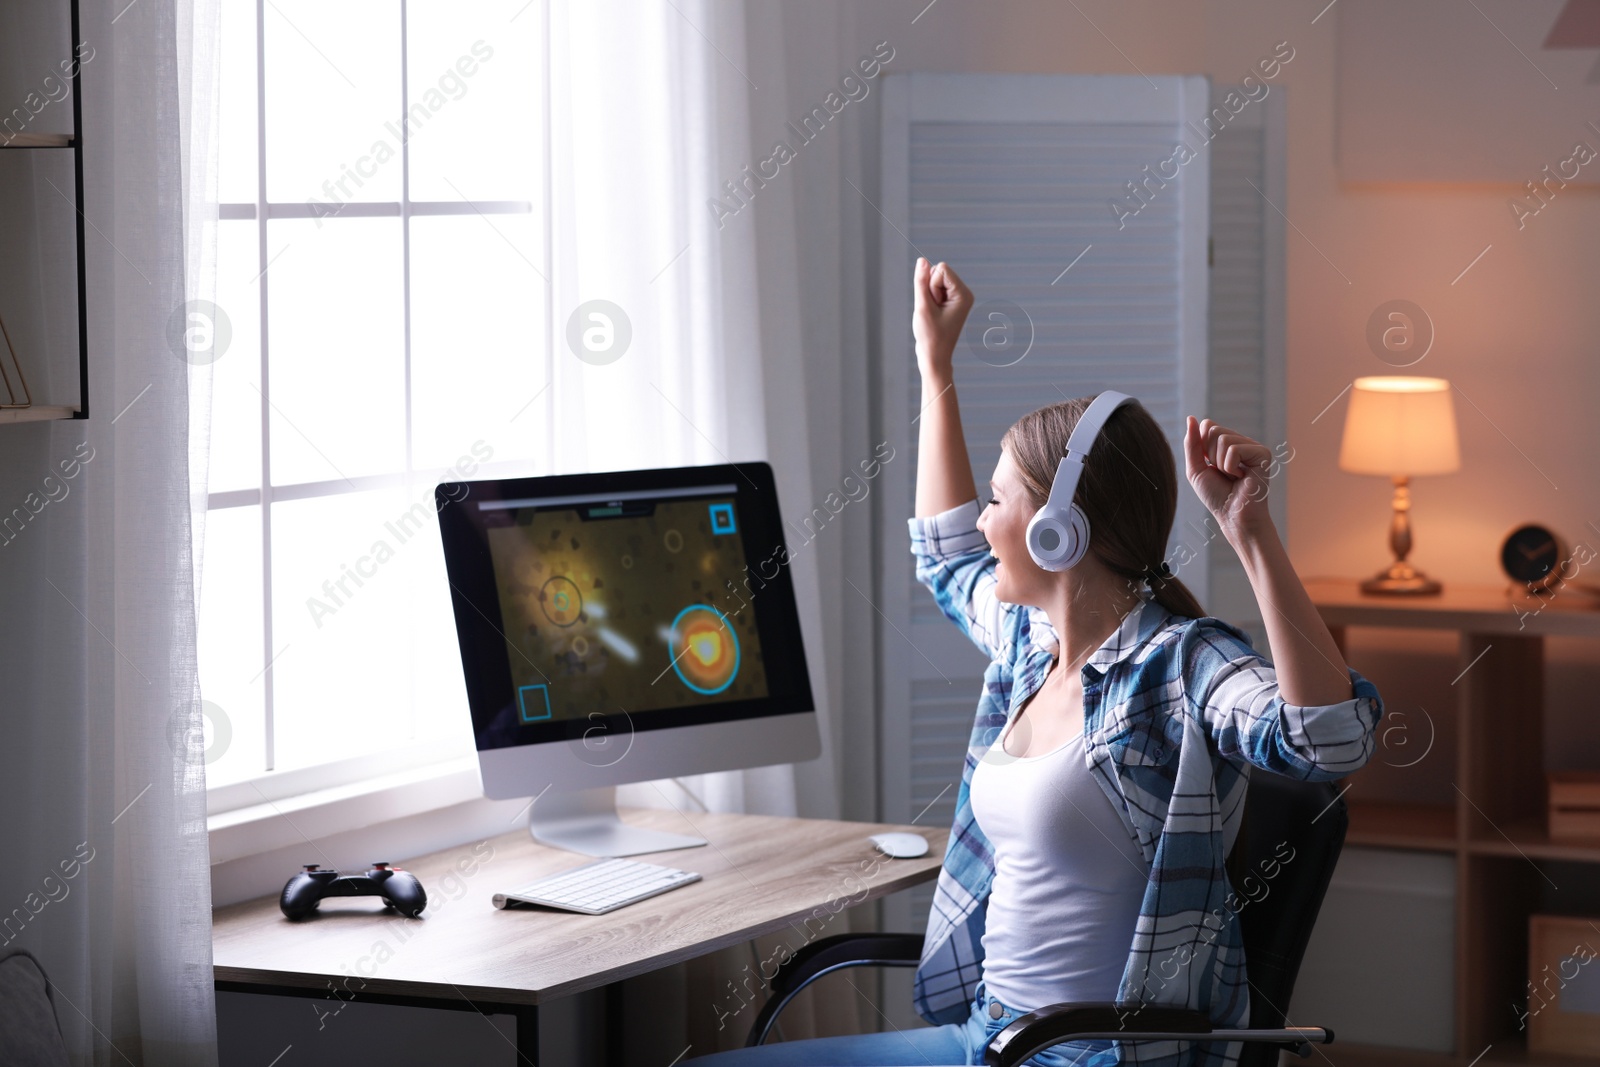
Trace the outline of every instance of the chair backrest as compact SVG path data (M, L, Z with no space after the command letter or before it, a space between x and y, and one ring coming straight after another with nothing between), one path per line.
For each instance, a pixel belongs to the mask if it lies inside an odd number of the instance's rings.
M40 964L29 951L17 949L0 956L0 1062L10 1067L67 1067L69 1060L55 1011L49 983Z
M1340 853L1348 825L1348 811L1337 783L1293 780L1252 767L1246 798L1247 817L1241 833L1245 874L1234 890L1242 903L1239 910L1251 1004L1250 1028L1284 1027L1296 977ZM1276 1046L1253 1042L1244 1044L1238 1067L1275 1067L1279 1059Z

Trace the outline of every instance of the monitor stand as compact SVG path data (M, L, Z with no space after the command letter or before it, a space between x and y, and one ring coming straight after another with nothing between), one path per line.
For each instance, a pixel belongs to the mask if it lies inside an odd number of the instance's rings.
M679 849L708 844L704 838L649 829L622 823L616 808L614 786L562 792L552 789L534 802L530 815L530 835L539 843L597 857L617 857Z

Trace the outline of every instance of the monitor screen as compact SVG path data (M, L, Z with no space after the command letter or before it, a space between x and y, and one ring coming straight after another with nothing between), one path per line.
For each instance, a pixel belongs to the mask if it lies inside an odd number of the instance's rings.
M596 729L631 732L813 710L770 468L765 463L446 483L436 492L476 743L480 750L571 739Z

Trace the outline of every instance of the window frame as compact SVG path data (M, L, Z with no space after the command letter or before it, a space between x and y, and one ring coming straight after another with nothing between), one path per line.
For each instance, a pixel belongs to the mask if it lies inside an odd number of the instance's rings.
M401 139L399 201L348 201L332 212L311 204L268 199L266 0L253 0L255 45L256 200L218 202L219 225L255 220L258 289L260 462L256 487L206 493L206 512L259 506L260 532L262 721L248 725L263 732L263 767L250 777L207 787L207 813L213 837L231 856L274 847L264 825L289 809L317 809L319 830L369 824L380 809L393 817L446 806L482 796L477 782L476 753L440 758L436 744L414 737L409 744L286 771L276 770L273 666L286 649L273 648L273 507L285 502L395 488L414 489L460 475L451 468L416 468L413 459L412 274L411 219L476 214L493 227L493 216L543 214L543 264L536 268L547 322L551 303L551 243L549 10L547 0L529 0L513 19L532 7L543 25L538 33L542 88L535 116L541 127L541 202L509 200L412 201L409 135ZM275 219L319 218L334 226L346 218L399 217L401 238L401 297L404 392L404 466L402 470L365 476L274 484L272 477L272 421L269 222ZM399 122L404 130L410 105L409 0L399 3ZM528 460L483 462L473 477L529 475ZM426 805L398 801L398 790L412 790Z

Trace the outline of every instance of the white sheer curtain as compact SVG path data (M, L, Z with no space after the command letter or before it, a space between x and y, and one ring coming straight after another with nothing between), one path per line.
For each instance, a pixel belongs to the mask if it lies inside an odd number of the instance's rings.
M733 0L551 0L552 268L550 287L555 350L546 402L547 449L557 472L769 460L786 516L804 516L815 505L796 270L794 201L787 174L748 189L749 205L733 213L713 211L711 200L737 205L726 186L772 154L772 140L788 137L782 127L753 132L753 115L779 113L786 89L778 21ZM691 820L699 810L837 817L838 810L815 553L796 553L794 579L824 738L822 760L681 778L693 798L669 783L624 786L618 803L681 808ZM630 984L628 1011L650 1007L679 1017L652 1020L671 1032L679 1021L694 1055L741 1044L755 1009L720 1015L742 1002L728 991L756 971L781 934L747 947L729 949ZM578 357L564 342L573 311L598 299L620 307L631 335L625 352L608 362ZM846 992L809 997L784 1016L788 1037L859 1029L854 997ZM645 1026L661 1048L630 1048L630 1059L664 1052L663 1063L684 1050L675 1037ZM822 1032L813 1013L828 1016Z
M89 0L82 11L84 119L91 419L0 426L0 508L25 507L31 516L0 549L0 675L6 679L0 739L0 856L0 952L27 947L44 962L72 1060L82 1064L206 1064L216 1062L210 947L210 904L195 637L195 527L190 447L189 360L169 340L169 323L188 301L207 296L211 231L207 223L215 15L212 0ZM0 25L0 63L9 84L45 78L67 57L66 3L6 4ZM73 191L37 181L0 197L0 211L19 211ZM58 99L37 115L41 131L70 130L70 99ZM73 354L30 352L22 358L55 361L49 379L68 372Z
M782 255L762 254L752 212L720 222L707 201L729 198L722 184L756 161L750 130L750 80L743 4L712 0L643 4L626 0L553 0L551 5L552 313L555 350L547 396L547 448L556 472L723 463L781 457L773 464L786 511L803 514L811 503L810 470L804 445L804 398L796 394L798 339L776 352L762 320L773 300L795 300L789 280L769 277L785 266ZM792 815L801 813L793 764L683 779L710 809ZM626 319L627 348L608 362L577 356L566 343L569 320L597 300L609 301L618 348ZM761 231L792 250L794 217L775 190ZM666 806L653 786L626 789L622 801ZM815 602L815 574L797 572L803 597ZM782 92L781 70L759 69L771 92ZM813 678L823 675L814 649Z

